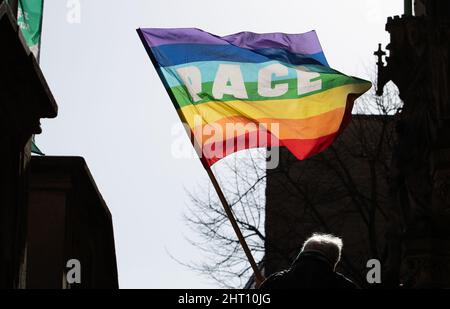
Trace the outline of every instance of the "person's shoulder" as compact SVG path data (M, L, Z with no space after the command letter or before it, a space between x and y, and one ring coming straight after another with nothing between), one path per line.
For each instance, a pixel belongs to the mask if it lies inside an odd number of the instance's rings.
M261 284L260 289L282 289L284 288L283 283L285 279L289 272L288 270L284 270L275 273L271 275Z
M337 286L338 288L343 289L357 289L358 287L355 283L348 278L341 274L336 272Z

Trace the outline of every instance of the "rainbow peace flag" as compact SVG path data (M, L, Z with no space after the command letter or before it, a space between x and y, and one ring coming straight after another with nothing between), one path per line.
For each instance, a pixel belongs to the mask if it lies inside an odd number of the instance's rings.
M192 140L204 164L210 166L225 156L240 150L257 147L285 146L299 159L305 159L326 149L349 122L354 100L371 88L371 82L347 76L330 68L314 31L302 34L267 33L263 34L244 32L221 37L193 28L177 29L138 29L138 33L181 119L189 128Z

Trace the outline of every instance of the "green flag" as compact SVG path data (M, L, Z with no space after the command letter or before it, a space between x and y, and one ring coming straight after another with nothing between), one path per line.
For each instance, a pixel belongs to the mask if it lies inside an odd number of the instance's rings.
M18 24L21 30L26 42L30 49L37 58L39 53L42 26L43 6L43 0L18 0Z
M43 0L18 0L18 14L17 21L20 28L23 36L28 46L35 57L39 60L39 53L40 47L42 26L43 10ZM34 141L34 136L33 136L31 152L40 155L44 155L36 145Z
M41 151L36 145L34 141L34 136L33 139L31 147L31 152L38 155L42 155L43 157L44 153L41 152Z

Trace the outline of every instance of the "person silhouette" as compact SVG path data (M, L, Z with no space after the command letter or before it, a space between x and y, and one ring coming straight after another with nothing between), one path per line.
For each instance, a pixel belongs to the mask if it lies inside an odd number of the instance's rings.
M336 267L340 260L343 244L342 239L332 235L315 233L305 241L301 250L289 269L278 272L270 276L261 284L260 289L264 289L268 290L273 289L354 289L358 287L352 281L341 274L335 271Z

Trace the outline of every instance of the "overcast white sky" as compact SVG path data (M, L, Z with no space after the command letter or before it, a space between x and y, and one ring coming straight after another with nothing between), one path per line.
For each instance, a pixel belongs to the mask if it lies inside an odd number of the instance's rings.
M295 0L229 0L225 2L208 0L45 0L45 6L41 62L42 68L59 106L59 118L43 121L43 134L37 137L38 146L48 155L75 155L84 157L113 215L120 284L121 288L215 288L215 285L173 261L167 252L184 261L200 261L202 254L185 240L185 235L192 235L181 217L189 202L185 191L207 183L207 177L198 160L176 159L171 155L172 127L179 121L171 103L153 68L135 31L139 27L196 27L221 36L242 31L302 33L313 29L317 31L328 61L332 67L349 75L368 78L368 72L374 65L373 53L379 42L387 43L388 36L384 29L386 16L402 14L403 0L317 0L313 1ZM71 9L76 7L77 1L81 7L79 22ZM220 173L220 161L215 170Z

